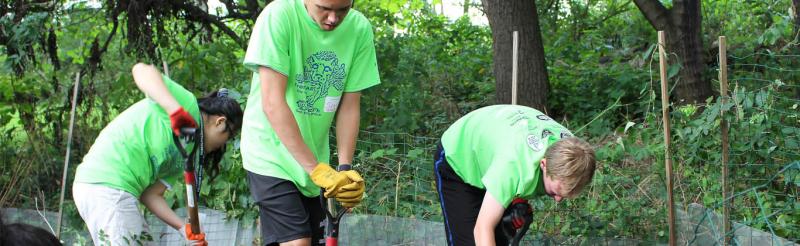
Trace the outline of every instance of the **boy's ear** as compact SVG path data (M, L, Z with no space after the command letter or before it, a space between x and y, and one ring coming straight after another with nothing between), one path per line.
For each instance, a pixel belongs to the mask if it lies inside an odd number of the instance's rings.
M540 160L540 164L539 164L543 171L546 167L546 159L544 158Z

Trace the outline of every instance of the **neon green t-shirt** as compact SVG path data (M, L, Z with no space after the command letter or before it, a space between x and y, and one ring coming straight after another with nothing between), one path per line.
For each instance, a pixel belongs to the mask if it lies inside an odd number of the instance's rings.
M173 141L171 125L168 113L163 110L154 100L146 98L136 103L114 118L101 132L77 169L74 182L83 183L99 184L125 191L139 198L145 188L161 179L172 185L181 177L184 161ZM166 86L178 102L195 120L199 124L201 119L198 104L194 95L167 77L162 76ZM191 152L191 144L187 150Z
M258 17L252 33L244 60L244 65L253 72L252 81L243 121L241 147L244 168L253 173L292 181L305 196L311 197L319 195L319 187L314 184L308 175L281 142L263 112L260 81L257 71L260 66L271 68L287 77L286 100L295 118L304 141L319 161L328 163L330 156L329 131L343 93L360 91L380 83L371 24L359 11L351 10L337 28L331 31L323 31L311 18L300 0L277 0L270 3Z
M570 131L544 114L529 107L514 105L494 105L478 109L464 116L451 125L441 138L442 145L448 162L453 169L467 184L486 190L505 208L516 197L526 199L545 194L541 170L539 164L547 148L563 137L573 136Z

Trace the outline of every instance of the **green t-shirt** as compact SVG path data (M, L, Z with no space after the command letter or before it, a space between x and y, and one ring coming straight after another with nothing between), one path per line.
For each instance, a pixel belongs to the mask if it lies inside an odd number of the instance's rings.
M98 184L128 192L138 198L145 188L161 179L173 185L181 175L183 168L183 159L173 141L173 134L168 113L163 110L154 100L146 98L136 103L124 111L111 121L101 132L77 169L76 173L75 182ZM194 95L167 77L162 76L166 86L181 106L199 123L201 118L197 101ZM191 144L187 150L191 152Z
M528 107L515 105L494 105L478 109L465 115L450 126L443 135L441 141L448 162L455 172L468 184L486 190L506 208L515 197L526 199L545 194L542 175L539 164L547 148L563 137L573 136L569 130L539 111Z
M371 24L360 12L352 9L338 27L331 31L323 31L308 14L301 0L277 0L271 2L258 17L252 33L244 60L244 66L253 71L252 82L243 120L241 146L244 168L253 173L292 181L305 196L311 197L319 195L319 189L281 142L263 112L260 82L258 72L260 66L271 68L287 77L286 101L294 115L304 141L319 161L328 163L330 156L329 131L343 93L360 91L380 83Z

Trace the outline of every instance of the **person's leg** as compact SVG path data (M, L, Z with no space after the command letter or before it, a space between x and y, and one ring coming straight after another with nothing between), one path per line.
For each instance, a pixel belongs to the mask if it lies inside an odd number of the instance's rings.
M309 224L311 232L311 245L324 245L325 241L324 236L324 227L322 223L325 219L325 215L323 209L321 205L319 196L310 198L302 196L304 206L306 211L309 215Z
M96 184L73 183L73 198L79 213L86 223L95 245L130 245L139 243L146 245L152 243L152 237L148 231L146 222L138 208L138 199L129 193L115 189Z
M474 236L473 231L484 195L485 191L469 185L464 182L454 171L449 165L444 155L444 151L439 146L435 160L435 170L438 192L443 215L448 245L475 245Z
M303 200L305 198L302 194L291 181L272 177L264 176L250 172L247 172L251 193L260 211L261 236L264 245L308 245L312 244L312 226L319 226L312 224L312 217L306 209Z

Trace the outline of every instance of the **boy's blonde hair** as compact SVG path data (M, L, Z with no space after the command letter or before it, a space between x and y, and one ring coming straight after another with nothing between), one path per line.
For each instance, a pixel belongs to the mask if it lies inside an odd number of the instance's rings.
M565 198L572 198L578 195L586 185L590 183L594 175L596 162L594 149L588 143L575 137L569 137L560 140L546 150L545 156L547 176L551 178L562 182L562 188L565 193Z

